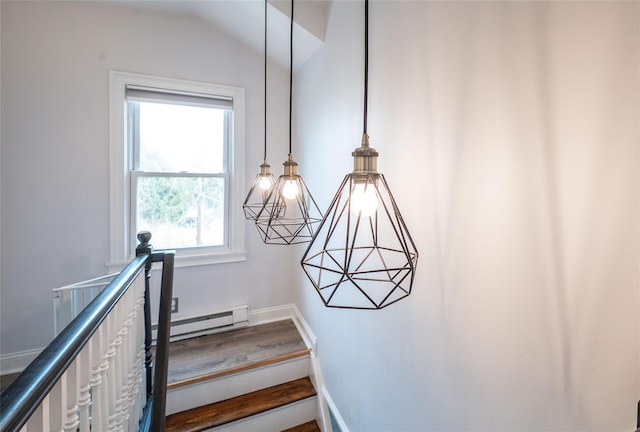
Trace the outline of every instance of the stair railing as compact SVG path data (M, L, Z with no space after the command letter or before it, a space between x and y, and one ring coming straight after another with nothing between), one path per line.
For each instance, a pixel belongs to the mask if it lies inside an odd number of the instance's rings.
M137 235L140 243L136 250L136 258L106 287L78 315L11 384L0 396L0 432L53 431L110 431L164 431L166 386L168 363L170 313L173 279L174 251L153 252L150 243L151 233L142 232ZM155 366L151 354L151 323L149 285L151 265L155 262L162 262L162 273Z

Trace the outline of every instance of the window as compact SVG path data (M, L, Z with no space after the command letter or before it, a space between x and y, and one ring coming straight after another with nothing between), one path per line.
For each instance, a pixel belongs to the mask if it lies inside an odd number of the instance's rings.
M135 255L135 233L144 229L152 232L152 243L156 249L177 249L177 266L244 260L242 219L239 210L242 201L243 121L243 90L238 88L115 72L111 72L111 267L116 268Z

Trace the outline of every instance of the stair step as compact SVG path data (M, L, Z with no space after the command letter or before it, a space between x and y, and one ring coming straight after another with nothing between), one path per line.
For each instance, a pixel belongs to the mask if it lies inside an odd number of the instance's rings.
M315 396L316 392L309 378L306 377L282 384L256 391L218 402L171 415L166 418L165 432L200 432L215 427L220 426L299 401Z
M313 420L303 424L287 429L281 432L321 432L321 430L318 424L315 420Z
M170 352L168 376L168 390L253 369L308 355L310 351L306 346L292 320L284 320L240 329L224 333L220 333L172 342L170 346Z
M310 376L311 371L310 358L307 356L285 361L255 369L202 381L172 389L167 392L166 416L172 414L224 400L300 378Z

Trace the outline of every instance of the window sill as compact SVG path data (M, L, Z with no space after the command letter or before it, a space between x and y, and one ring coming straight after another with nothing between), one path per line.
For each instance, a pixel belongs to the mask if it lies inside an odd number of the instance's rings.
M189 256L188 251L177 251L175 259L175 268L193 267L197 266L221 264L246 261L247 251L227 251L215 253L191 254ZM130 261L123 261L121 262L110 262L106 264L109 273L118 272L122 270Z

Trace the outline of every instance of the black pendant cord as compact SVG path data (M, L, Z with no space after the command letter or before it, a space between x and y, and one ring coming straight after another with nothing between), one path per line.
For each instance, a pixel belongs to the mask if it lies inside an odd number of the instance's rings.
M262 160L266 161L267 157L267 6L268 0L264 0L264 54L265 57L264 62L264 159Z
M369 1L365 0L365 21L364 25L365 29L364 42L365 46L364 52L365 56L364 61L364 104L363 127L363 134L367 134L367 126L368 104L368 65L369 61L368 56L369 19Z
M290 69L289 108L289 154L293 153L292 152L292 99L293 77L293 38L294 16L294 0L291 0L291 9L290 32Z

